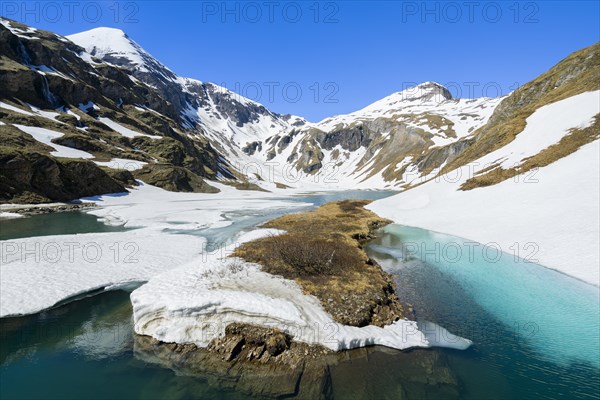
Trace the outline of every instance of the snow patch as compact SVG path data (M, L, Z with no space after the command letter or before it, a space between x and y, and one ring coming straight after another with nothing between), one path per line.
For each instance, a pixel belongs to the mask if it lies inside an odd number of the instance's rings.
M236 258L218 259L214 257L206 259L199 258L182 267L157 276L131 294L134 316L134 330L139 334L151 336L164 342L191 343L204 348L215 338L223 336L227 325L234 322L277 328L293 336L294 340L313 345L318 344L335 351L373 345L381 345L398 349L417 347L430 347L431 343L419 329L414 321L400 320L383 328L372 326L358 328L337 323L324 310L316 297L304 294L296 282L263 272L257 264L248 263ZM472 344L468 339L460 339L457 348L467 348Z
M99 117L98 120L113 130L128 138L133 138L137 136L142 136L149 137L153 139L162 139L162 136L157 136L141 133L125 127L114 121L108 118L104 117Z
M120 170L121 169L132 171L140 169L144 167L148 163L142 161L127 159L118 158L114 158L109 161L104 162L100 161L94 161L97 165L104 166L114 169Z
M20 130L32 136L36 140L53 148L56 150L50 153L50 154L56 157L75 158L89 159L95 157L95 156L87 152L53 143L52 140L64 136L63 133L44 128L27 126L15 124L14 126Z
M0 242L2 254L0 289L0 317L35 313L48 308L66 299L95 290L103 289L109 286L134 281L146 281L156 274L181 265L200 253L203 239L198 236L166 234L158 230L149 228L128 232L47 236L10 240Z

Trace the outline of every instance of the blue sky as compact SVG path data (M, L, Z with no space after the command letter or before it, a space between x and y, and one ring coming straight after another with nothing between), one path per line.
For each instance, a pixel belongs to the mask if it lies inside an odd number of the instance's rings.
M0 4L0 14L36 27L67 35L100 26L118 27L178 74L223 85L264 104L273 111L300 115L314 121L336 114L352 112L394 92L423 81L436 81L449 87L455 96L464 97L505 94L542 73L575 50L588 46L600 40L600 10L598 1L536 1L514 2L478 1L434 2L412 1L384 2L336 1L263 1L235 2L209 1L144 1L72 2L28 2L3 0Z

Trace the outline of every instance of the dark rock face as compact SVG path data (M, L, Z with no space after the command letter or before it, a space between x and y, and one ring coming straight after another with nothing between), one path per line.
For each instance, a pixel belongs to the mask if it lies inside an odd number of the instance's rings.
M204 87L208 96L210 96L218 112L229 119L235 122L236 126L241 127L247 123L257 121L261 115L272 115L264 106L254 103L242 103L234 98L231 93L220 88L212 84L205 84Z
M285 135L278 141L277 146L278 151L281 152L287 148L289 144L293 141L294 138L299 132L295 129L286 135Z
M154 164L145 166L141 169L133 172L135 177L151 185L160 187L166 190L177 192L217 193L220 191L209 185L201 178L187 169L186 168L169 165Z
M433 82L427 82L422 84L418 85L411 89L407 90L406 100L423 100L427 101L432 100L438 101L449 100L453 98L449 90L445 87L437 83Z
M327 150L331 150L339 144L344 150L355 151L362 147L368 147L372 141L367 129L361 124L358 125L331 131L327 133L321 132L317 133L316 139L322 147Z
M145 72L127 65L128 60L113 58L105 60L117 65L106 64L96 58L93 64L79 57L85 49L53 33L40 30L29 31L27 26L11 21L12 28L29 32L19 36L0 24L0 98L18 105L26 102L43 109L56 109L63 111L57 118L62 124L41 117L1 111L2 121L44 127L62 132L65 136L55 139L55 143L89 152L97 156L129 158L149 162L148 170L154 162L170 164L175 167L166 177L164 167L157 167L156 177L173 190L200 191L213 191L201 178L215 179L219 176L229 179L236 179L224 157L213 147L200 128L186 129L181 126L183 109L200 103L191 91L183 90L182 84L172 72L148 55L145 61L150 68ZM0 200L7 201L24 196L34 201L63 201L80 197L80 192L89 195L125 190L122 186L92 163L86 162L88 170L80 170L83 175L71 181L93 180L103 174L109 179L98 179L98 185L82 183L82 190L75 190L71 187L59 190L51 185L48 189L32 188L27 174L21 173L12 177L18 180L2 186ZM26 153L37 152L36 156L27 154L12 158L4 157L0 167L6 174L15 172L6 162L16 163L25 157L27 169L33 177L39 176L56 177L55 165L66 165L67 161L58 161L48 154L52 149L34 141L27 144ZM100 116L105 117L143 133L163 137L158 139L145 136L127 138L115 132L98 120ZM237 106L228 106L223 96L221 107L240 121L254 120L255 116L247 115ZM64 112L76 109L85 104L90 104L83 116L77 118ZM217 89L191 80L189 85L210 94ZM131 177L114 175L118 181L133 185ZM6 144L9 149L23 148L18 142L10 141ZM2 135L13 127L7 125L1 127ZM54 184L64 181L67 171ZM10 134L11 141L19 135ZM100 190L101 183L108 185ZM29 193L39 193L38 198ZM266 113L266 109L254 111Z
M254 152L261 151L262 149L262 143L259 141L256 141L249 143L245 146L241 150L248 155L252 155L256 153Z
M115 169L105 168L104 171L113 179L124 186L129 187L138 186L138 182L135 179L131 171L125 169L121 169L117 170Z
M417 159L415 163L420 171L430 171L440 166L445 162L450 162L463 152L469 146L471 141L467 140L461 140L443 147L438 147L433 149L421 157Z
M98 141L84 135L78 134L68 134L58 138L54 139L54 143L62 145L68 147L85 151L90 152L100 152L105 150L105 146L102 146L102 143Z
M13 152L0 154L0 202L43 202L52 200L57 201L67 201L76 198L99 195L109 193L126 192L124 186L113 179L95 164L90 161L57 159L37 153Z

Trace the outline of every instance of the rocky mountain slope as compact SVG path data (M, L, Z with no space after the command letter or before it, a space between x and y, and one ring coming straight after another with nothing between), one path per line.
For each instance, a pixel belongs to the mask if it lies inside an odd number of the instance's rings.
M206 137L191 134L179 128L180 116L175 108L156 89L138 80L126 69L102 62L68 40L55 34L30 28L12 21L2 20L0 27L0 57L2 74L0 80L0 113L3 144L0 148L3 168L0 177L0 199L4 201L27 201L66 200L78 197L124 190L124 185L134 182L130 172L143 171L148 183L160 183L153 175L151 165L160 165L161 175L168 175L170 184L185 191L192 175L194 180L225 178L233 179L234 175L220 153L214 148ZM71 169L74 164L88 172L83 175ZM62 195L57 195L53 188L70 188ZM50 164L59 166L53 170L47 169ZM24 167L31 172L22 173ZM38 184L40 180L51 184ZM40 165L39 158L46 161ZM70 152L64 149L77 149Z
M262 156L266 159L292 164L298 170L308 175L324 171L330 185L341 187L386 188L398 188L407 187L416 180L423 178L453 159L464 147L454 145L460 140L471 135L476 129L484 125L501 99L482 98L478 99L453 99L448 89L434 82L428 82L403 91L395 93L354 113L332 117L315 124L308 124L292 130L285 136L271 138L263 148Z
M0 155L3 167L0 176L0 201L11 202L61 200L121 190L135 183L135 178L173 191L217 191L205 180L220 181L244 189L274 190L290 187L407 189L463 165L508 142L523 128L523 120L542 104L580 93L597 83L597 45L574 55L554 69L505 98L453 99L448 89L432 81L391 95L351 114L335 116L313 124L298 116L275 114L262 105L214 84L179 76L155 59L122 31L110 28L100 28L64 37L2 18L0 25L0 132L3 138ZM476 180L465 183L464 189L484 184L491 179L491 170ZM87 182L73 169L84 168L93 179ZM48 187L39 183L47 180L53 183Z

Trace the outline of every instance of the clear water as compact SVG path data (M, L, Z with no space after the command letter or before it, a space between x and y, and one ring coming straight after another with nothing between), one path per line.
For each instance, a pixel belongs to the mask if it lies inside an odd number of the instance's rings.
M356 360L331 367L335 398L393 398L411 383L411 370L405 368L417 362L420 354L435 352L445 359L459 379L462 399L558 399L599 398L598 337L598 289L540 266L515 262L512 255L492 264L480 258L472 262L447 263L416 253L402 256L408 242L436 243L460 242L460 239L421 230L392 225L368 247L371 255L396 276L401 299L414 305L417 320L435 322L455 333L473 340L475 345L466 351L440 349L399 352L387 349L369 355L368 359ZM208 382L208 377L186 377L136 358L134 351L129 292L113 291L82 299L35 315L0 320L0 399L52 398L57 399L105 398L168 399L238 399L246 396ZM108 228L89 215L78 213L63 213L28 218L22 232L16 224L23 224L24 220L2 221L2 239L35 235L101 231ZM264 210L254 213L237 212L227 215L233 222L229 227L199 232L216 245L224 244L238 233L284 213L294 210ZM357 192L300 195L295 201L321 203L344 198L386 197L390 192ZM445 398L443 392L433 392L427 398ZM79 221L82 225L73 229L73 221Z
M187 376L148 362L136 355L132 331L133 326L128 292L113 290L31 316L0 320L1 345L0 352L0 399L202 399L245 399L249 396L227 388L213 376ZM332 390L336 399L395 399L409 391L416 394L416 398L425 398L425 394L434 399L448 398L448 389L423 384L421 363L426 351L403 352L384 348L371 348L367 356L354 356L350 361L332 364L330 368Z
M104 293L67 304L61 307L30 316L0 320L0 328L2 343L0 351L0 399L178 399L195 398L236 399L241 398L240 394L209 386L205 380L175 375L172 371L139 360L134 356L133 339L132 312L128 292L119 290Z
M435 321L455 334L473 339L475 345L467 352L447 352L450 361L464 386L462 396L467 399L492 398L544 398L551 399L596 398L600 397L600 289L542 266L519 259L505 253L484 256L482 250L470 252L463 239L419 229L390 224L369 247L370 255L396 277L402 300L414 305L417 321Z

